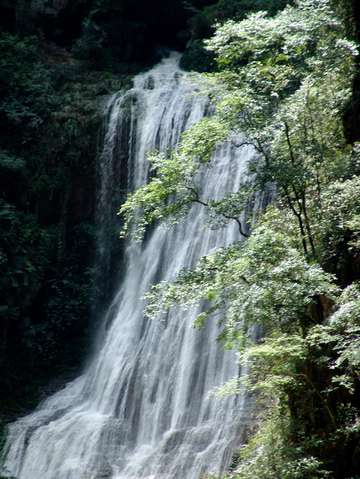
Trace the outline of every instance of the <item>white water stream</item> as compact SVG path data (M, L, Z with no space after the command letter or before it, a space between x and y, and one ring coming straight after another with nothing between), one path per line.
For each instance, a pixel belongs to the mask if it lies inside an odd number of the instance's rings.
M245 395L223 399L208 395L213 389L240 373L232 352L224 352L216 339L220 329L215 319L209 322L203 331L195 331L192 324L197 311L170 313L166 322L144 319L142 298L154 281L172 279L181 268L193 266L197 259L215 248L239 240L239 232L236 224L214 231L205 226L204 208L196 204L182 223L170 230L158 225L143 244L129 242L126 248L126 273L111 308L114 317L98 349L83 375L41 404L36 411L11 425L6 450L5 470L7 475L22 479L146 479L198 479L203 472L220 473L228 466L234 451L240 444L249 418L247 401ZM115 161L119 161L120 136L123 143L125 129L128 181L133 189L147 181L148 173L147 153L156 148L163 151L176 146L182 131L203 117L207 108L207 99L197 93L195 88L178 67L179 55L173 54L152 70L136 77L133 90L113 96L108 105L108 123L102 156L103 192L101 201L107 201L109 178ZM238 188L252 153L250 149L236 149L229 143L217 149L213 160L215 167L204 170L201 179L203 197L218 198Z

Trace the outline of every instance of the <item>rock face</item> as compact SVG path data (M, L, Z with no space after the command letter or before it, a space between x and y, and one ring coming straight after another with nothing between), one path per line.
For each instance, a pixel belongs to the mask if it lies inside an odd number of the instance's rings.
M42 31L48 39L65 44L71 43L73 39L77 37L81 30L82 21L88 12L91 6L91 1L87 0L83 1L79 0L18 0L13 8L15 8L15 23L14 27L18 32L26 34L33 34Z
M16 23L19 30L27 32L37 28L44 16L50 16L55 17L69 4L68 0L55 0L51 1L43 0L18 0L16 7Z
M55 15L55 16L69 4L69 0L33 0L30 2L25 0L21 0L23 1L18 3L26 3L29 7L31 12L35 14L40 14Z
M123 64L122 70L128 71L135 65L135 72L160 60L159 49L164 48L175 50L183 50L191 36L190 27L190 19L194 14L182 0L171 0L171 8L169 8L169 0L110 0L101 4L94 0L0 0L0 29L23 35L37 35L46 42L77 52L80 59L97 63L96 69L107 69L117 62ZM212 4L216 0L196 0L201 7Z

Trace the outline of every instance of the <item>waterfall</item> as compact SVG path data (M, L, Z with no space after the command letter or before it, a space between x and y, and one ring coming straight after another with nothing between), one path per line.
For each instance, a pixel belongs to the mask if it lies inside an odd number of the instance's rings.
M201 205L194 205L184 220L172 228L157 225L142 244L129 241L125 248L125 269L119 289L110 307L111 319L98 342L98 348L82 375L45 401L31 414L10 425L2 474L19 479L177 479L198 479L204 472L221 473L230 464L233 453L241 443L251 418L246 394L223 399L211 394L214 388L241 374L233 352L224 352L217 339L220 329L217 318L212 318L201 332L192 327L197 310L172 310L165 321L148 320L143 313L143 296L154 282L173 279L179 270L193 266L200 257L217 248L239 240L239 231L235 224L216 230L206 227L206 213ZM198 121L208 112L208 102L179 68L179 55L172 54L150 71L137 76L132 89L111 98L108 107L108 119L103 154L101 207L106 208L106 202L112 201L109 175L118 161L129 188L134 189L145 183L149 175L147 154L155 148L161 151L176 147L182 132ZM203 197L220 198L227 192L236 191L245 175L246 165L252 154L251 148L237 148L229 142L216 148L211 168L204 167L200 179Z

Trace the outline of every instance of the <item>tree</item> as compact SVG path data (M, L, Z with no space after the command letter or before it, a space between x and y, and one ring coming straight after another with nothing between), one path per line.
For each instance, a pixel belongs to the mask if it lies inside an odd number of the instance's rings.
M152 154L153 180L130 196L119 212L125 216L125 232L137 231L141 236L148 225L159 220L179 221L193 202L201 203L220 226L226 221L237 221L254 193L272 185L276 186L276 198L263 214L258 214L250 236L243 234L243 241L201 259L193 270L181 272L173 283L159 283L147 296L149 317L156 318L175 304L185 308L197 303L206 306L194 325L200 327L216 313L223 327L221 337L226 347L238 350L240 360L250 366L245 386L265 401L263 421L256 436L245 450L238 468L231 477L239 479L256 478L298 478L353 477L358 473L359 456L357 446L360 436L358 421L360 405L358 400L359 344L358 285L343 289L354 279L359 279L358 271L345 278L329 265L345 260L358 261L359 243L358 145L348 145L345 140L342 117L350 97L357 49L346 37L345 27L328 0L299 0L270 19L264 11L256 13L239 22L231 20L219 26L207 46L215 54L219 72L201 77L214 105L214 115L203 120L185 133L178 151L164 155ZM204 200L195 175L205 165L211 168L212 150L225 139L236 142L238 148L251 145L256 153L249 169L251 181L220 201ZM236 378L220 390L220 394L237 393L242 386ZM264 338L254 344L250 332L254 324L260 327ZM245 133L245 141L237 142L238 132Z

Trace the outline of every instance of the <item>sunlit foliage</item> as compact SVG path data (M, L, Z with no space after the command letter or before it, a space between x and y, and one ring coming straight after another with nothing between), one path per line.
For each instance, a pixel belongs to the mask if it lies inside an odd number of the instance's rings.
M170 308L203 307L194 325L201 328L206 320L219 320L222 326L221 338L226 347L238 350L240 363L247 366L249 373L239 381L237 377L219 389L218 394L235 394L245 387L260 399L263 409L258 431L243 452L238 466L231 476L238 479L354 477L359 459L356 446L359 441L359 366L360 362L359 291L357 283L348 284L359 279L358 259L360 243L359 146L346 143L342 116L350 99L357 48L346 36L345 28L329 0L299 0L272 17L260 11L241 21L229 21L218 25L215 34L206 44L217 60L218 72L202 77L215 112L186 133L178 150L166 156L153 155L154 176L150 183L130 196L120 212L125 215L127 230L143 232L152 222L162 220L178 221L185 210L202 197L195 180L198 171L212 166L211 151L226 138L231 141L241 133L246 140L237 144L238 148L252 144L255 154L249 168L249 182L239 186L239 192L216 202L202 202L219 221L227 216L238 222L253 193L274 185L276 193L272 206L252 220L250 237L201 259L192 271L182 271L173 283L159 283L147 294L149 318L158 318Z

